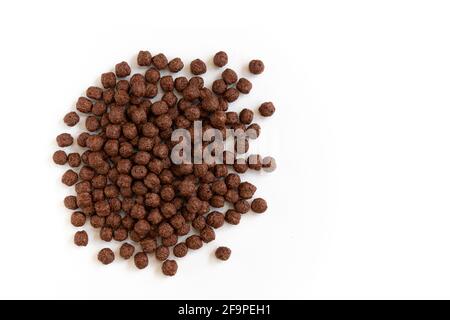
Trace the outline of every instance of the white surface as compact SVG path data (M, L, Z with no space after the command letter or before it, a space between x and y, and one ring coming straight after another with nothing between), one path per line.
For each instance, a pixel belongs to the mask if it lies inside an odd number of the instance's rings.
M450 152L448 146L450 135L450 3L443 1L254 1L159 1L71 1L15 1L0 3L2 124L0 130L1 154L1 230L0 298L134 298L165 299L180 298L450 298L450 201ZM179 261L177 277L167 278L160 275L159 265L152 259L149 268L138 272L129 262L120 261L106 267L99 264L95 258L100 242L93 240L87 248L77 248L71 244L75 229L69 223L70 212L63 207L62 200L68 191L59 182L63 169L51 164L51 154L57 148L53 138L64 129L62 118L86 87L98 81L98 76L122 60L133 60L140 49L180 56L186 62L198 57L208 60L217 50L227 50L231 66L242 73L249 59L259 57L266 62L266 73L253 78L254 92L232 107L256 107L261 101L273 100L277 107L275 117L261 121L263 129L261 139L278 161L278 169L274 174L248 178L258 185L258 195L268 198L270 209L264 216L246 215L239 226L221 229L215 242ZM231 260L220 264L211 255L217 245L227 245L233 249Z

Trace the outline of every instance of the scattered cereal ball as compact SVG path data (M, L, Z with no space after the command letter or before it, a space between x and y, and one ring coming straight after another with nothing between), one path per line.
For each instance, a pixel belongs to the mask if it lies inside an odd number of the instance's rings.
M251 209L256 213L261 213L265 212L267 208L267 204L265 200L261 198L257 198L253 200L251 204Z
M273 115L275 111L275 108L272 102L266 102L262 103L258 110L261 115L265 117L269 117Z
M224 223L224 215L221 213L217 211L213 211L207 215L206 221L208 225L216 229L216 228L220 228Z
M161 53L158 54L152 58L152 62L156 69L161 70L166 68L168 64L168 61L165 55Z
M116 77L114 73L113 72L109 72L107 73L103 73L101 76L101 82L104 88L114 88L116 85Z
M170 253L169 248L165 246L159 246L156 250L155 255L156 259L160 261L164 261L169 258Z
M262 163L263 170L267 172L273 172L276 168L276 163L274 158L269 156L263 158Z
M148 253L152 253L156 250L157 246L157 243L155 239L145 239L140 242L141 246L143 252Z
M148 259L147 254L143 252L138 252L134 257L134 262L137 268L139 269L143 269L147 267L148 265Z
M74 244L78 246L87 246L88 242L88 234L85 232L87 231L79 231L75 233L74 238Z
M103 91L101 88L93 86L90 86L86 91L86 95L87 97L95 100L99 100L102 99Z
M234 209L238 212L242 214L243 214L247 213L250 209L250 203L247 201L243 199L242 199L234 203Z
M237 100L239 96L239 91L235 88L229 88L224 92L223 96L226 101L231 103Z
M76 108L79 112L84 113L90 113L92 109L93 103L88 99L84 97L80 97L77 101L76 106Z
M218 247L215 252L215 256L220 260L226 261L227 260L228 260L231 254L231 250L229 248L225 247Z
M206 226L201 230L200 235L201 239L202 237L203 242L208 243L214 240L215 240L215 233L214 229L208 226Z
M225 215L225 221L230 224L234 225L238 225L240 221L241 217L241 215L239 212L230 209L229 211L228 209Z
M191 62L190 67L191 73L195 75L199 75L205 73L207 69L206 65L203 61L199 59L196 59Z
M251 109L243 108L245 109L242 109L239 115L240 122L244 124L250 124L253 120L253 111L249 110Z
M173 276L176 274L178 267L176 261L172 260L166 260L162 265L162 270L163 274L169 276Z
M173 253L175 257L179 257L180 258L186 256L188 249L187 245L183 242L176 244L173 249Z
M74 139L73 138L69 133L62 133L56 137L56 141L59 147L67 147L73 144Z
M76 125L79 121L80 119L79 115L75 112L68 112L64 117L64 122L67 126L72 127Z
M190 249L195 250L199 249L203 246L203 242L201 237L197 235L191 235L193 236L189 236L186 240L186 246Z
M75 212L73 212L71 216L71 224L76 227L80 227L84 225L86 221L86 216L82 213L84 212L77 211Z
M77 197L75 196L66 196L64 200L64 204L66 208L72 210L76 210L78 208L77 201Z
M244 78L240 78L236 85L236 87L240 92L244 94L248 94L251 90L252 88L252 84L248 79Z
M53 159L54 163L59 165L63 165L67 163L67 154L62 150L57 150L53 155Z
M115 258L114 254L112 250L108 248L104 248L100 250L97 257L99 261L105 265L107 265L113 262Z
M228 58L227 54L223 51L218 51L214 56L213 60L214 64L218 67L221 67L225 66L228 62Z
M81 162L81 155L80 157L79 153L70 153L68 156L67 161L70 167L76 167L80 166Z
M180 58L173 58L168 64L168 68L172 73L176 73L180 71L184 68L184 64Z
M74 185L78 180L78 174L74 171L70 169L69 168L63 175L61 180L64 185L70 186Z
M254 74L261 74L264 70L264 63L260 60L251 60L249 64L249 71Z
M212 85L212 90L214 93L219 95L224 94L228 87L226 83L223 79L218 79L214 81Z
M138 53L137 62L139 66L150 66L151 64L152 57L150 52L148 51L141 51Z
M128 63L124 61L117 64L116 63L115 69L115 73L117 77L122 78L129 76L131 73L131 69Z
M226 84L230 85L236 83L236 82L238 79L238 77L235 71L229 68L228 68L224 70L222 74L222 78Z
M243 199L248 199L252 198L253 194L255 193L257 188L252 184L248 182L243 182L238 186L239 194Z
M135 250L134 246L128 243L125 243L121 245L120 250L120 256L125 259L128 259L132 257L130 256L133 256Z

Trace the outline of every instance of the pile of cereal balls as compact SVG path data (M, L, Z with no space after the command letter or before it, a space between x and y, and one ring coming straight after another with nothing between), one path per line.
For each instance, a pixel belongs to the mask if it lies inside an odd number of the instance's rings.
M70 127L77 125L82 116L86 131L76 136L76 144L85 150L82 154L57 150L53 155L53 161L60 166L68 164L71 168L62 175L62 183L70 187L74 186L76 195L69 195L64 200L65 207L74 211L71 216L72 225L81 229L88 219L92 227L99 230L100 239L107 242L114 240L122 243L118 254L124 259L133 258L137 269L147 268L149 254L155 254L156 259L162 262L162 273L172 277L177 271L177 262L169 257L180 258L186 256L189 250L198 250L206 243L215 240L215 230L226 223L238 225L242 215L252 211L259 214L267 210L267 202L261 198L252 199L257 189L252 183L241 180L241 175L250 170L271 172L276 168L275 159L254 154L247 155L249 140L259 137L261 128L254 120L254 112L246 108L238 112L228 111L229 105L237 100L240 95L250 93L253 84L228 67L224 69L220 79L215 80L209 90L201 76L208 70L204 61L197 59L190 63L191 77L173 76L185 67L180 57L170 60L162 53L153 56L149 51L140 51L136 63L146 71L132 74L131 66L126 62L117 63L115 71L101 74L101 87L90 86L86 91L86 97L80 97L76 104L76 111L69 112L64 118L65 124ZM245 136L245 152L227 151L227 160L221 163L175 164L171 158L171 151L176 144L171 139L173 130L181 128L192 130L194 121L202 121L202 130L214 128L223 132L227 129L241 129L244 133L252 129L253 135ZM70 133L62 133L55 138L60 149L74 145L74 139ZM116 258L111 248L103 248L98 254L98 260L104 264L110 264ZM272 102L264 102L257 108L262 118L274 115L275 108ZM90 239L85 230L75 232L74 243L78 246L86 246ZM228 55L222 51L215 54L213 61L216 68L223 68L228 62ZM259 60L251 60L248 66L250 73L257 75L264 71L264 63ZM218 247L214 255L219 259L227 261L232 251L227 247Z

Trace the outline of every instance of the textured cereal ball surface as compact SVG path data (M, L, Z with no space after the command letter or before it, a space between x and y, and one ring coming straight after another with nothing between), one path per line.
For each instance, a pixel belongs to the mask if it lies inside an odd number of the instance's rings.
M262 103L258 110L261 115L265 117L269 117L272 116L275 112L275 107L272 102L266 102Z
M88 234L85 232L87 231L79 231L75 233L74 238L74 244L78 246L87 246L88 242Z
M70 186L74 185L78 180L78 174L74 171L70 169L69 168L63 175L61 180L64 185Z
M186 244L182 242L177 244L176 244L173 249L173 252L174 256L180 258L186 256L187 252L188 252L188 248Z
M123 243L120 248L120 252L119 253L122 258L127 259L131 258L133 256L135 249L136 248L132 245L128 243Z
M114 254L112 250L108 248L104 248L100 250L97 256L98 259L102 264L107 265L113 262L115 258Z
M74 139L73 138L69 133L62 133L56 137L56 141L59 147L67 147L73 144Z
M148 265L148 258L147 254L143 252L138 252L134 257L134 262L137 268L139 269L143 269L147 267Z
M254 74L260 74L264 71L265 67L263 62L261 60L255 59L256 60L251 60L249 63L249 71Z
M180 71L184 68L184 64L180 58L173 58L168 64L168 68L170 72L175 73L179 72Z
M151 65L152 57L150 52L148 51L141 51L138 53L137 62L139 66L149 66Z
M170 253L170 251L168 247L164 246L160 246L156 249L155 254L155 256L157 260L161 261L165 261L169 257Z
M267 204L265 200L261 198L256 198L252 201L251 205L251 209L256 213L262 213L266 211L267 209Z
M121 78L129 76L131 73L131 68L127 62L124 61L117 64L116 63L115 69L115 73L117 77Z
M195 75L199 75L205 73L207 69L206 65L203 61L199 59L196 59L191 62L190 67L191 73Z
M213 62L217 67L221 67L225 66L228 62L228 55L223 51L219 51L214 55Z
M177 262L174 260L166 260L162 265L162 270L163 274L169 276L173 276L176 274L178 267Z
M224 261L228 260L231 254L231 249L230 249L227 247L226 247L220 246L222 247L218 247L215 252L215 256L220 260Z
M248 79L244 78L240 78L237 83L236 86L236 87L241 93L246 94L250 93L250 92L252 88L252 84Z
M75 211L77 212L73 212L71 216L71 224L76 227L80 227L84 225L86 221L86 217L83 212L79 211Z
M65 151L61 150L57 150L53 155L53 157L52 157L55 164L62 165L66 164L68 159L68 157Z
M76 112L72 111L73 112L70 112L65 115L63 120L66 125L70 127L72 127L76 125L79 122L80 118L78 114Z

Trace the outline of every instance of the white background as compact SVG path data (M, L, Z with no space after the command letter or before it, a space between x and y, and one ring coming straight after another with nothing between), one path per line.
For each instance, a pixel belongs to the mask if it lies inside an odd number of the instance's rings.
M0 264L0 298L89 298L201 299L212 298L450 298L450 151L450 3L442 1L229 1L4 1L0 3L1 122L0 131L0 197L1 201ZM95 254L102 245L96 236L86 248L74 247L72 238L75 228L70 225L70 212L62 206L62 200L68 191L59 181L64 169L52 164L51 155L57 148L54 137L65 129L61 119L87 87L98 82L98 76L123 60L133 61L140 49L166 53L168 57L180 56L186 63L197 57L207 60L218 50L228 51L231 66L254 82L252 94L236 103L230 108L255 107L263 101L272 100L278 108L275 117L262 120L261 152L277 157L278 169L274 174L248 177L259 187L256 195L268 198L269 210L263 215L246 214L239 226L219 229L216 241L180 260L178 274L171 278L163 277L157 263L152 259L148 268L140 271L121 259L108 266L99 265ZM255 56L266 62L266 72L258 77L248 75L245 66ZM227 263L217 262L212 253L218 245L227 245L234 251ZM219 71L211 67L210 79L217 78ZM106 244L116 250L118 243Z

